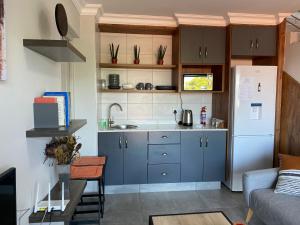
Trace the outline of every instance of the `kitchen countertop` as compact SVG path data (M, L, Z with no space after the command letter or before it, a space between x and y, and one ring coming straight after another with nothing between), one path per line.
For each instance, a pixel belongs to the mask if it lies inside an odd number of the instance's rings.
M226 128L216 128L209 125L203 126L199 125L195 125L191 127L177 125L175 124L150 124L146 125L145 124L141 125L136 125L139 127L132 129L125 129L105 128L100 128L99 127L98 132L139 132L158 131L228 131L228 129Z

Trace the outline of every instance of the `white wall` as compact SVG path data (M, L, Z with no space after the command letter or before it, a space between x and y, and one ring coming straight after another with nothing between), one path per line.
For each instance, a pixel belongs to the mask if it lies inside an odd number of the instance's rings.
M298 33L292 33L288 30L289 28L288 26L287 32L285 50L285 57L284 70L295 79L299 82L300 82L300 43L299 32ZM298 35L295 38L295 34Z
M49 167L47 163L43 165L44 156L43 153L46 143L50 140L47 138L26 138L25 131L33 127L33 111L32 106L33 98L40 95L46 90L60 90L61 84L61 65L23 47L22 38L59 38L54 19L54 9L57 2L63 3L69 16L69 21L74 30L79 30L79 16L71 0L56 1L40 0L6 0L5 5L7 41L7 55L8 77L7 81L0 81L0 170L2 171L12 166L17 167L17 208L22 209L34 206L33 205L35 183L39 181L42 188L42 195L46 194L48 181L50 180L54 183L57 178L53 167ZM22 224L28 224L27 214L22 220Z
M73 70L74 76L72 88L73 96L75 102L74 106L73 117L81 119L79 118L87 119L87 125L85 126L76 133L77 136L81 137L80 141L83 145L81 151L80 149L82 155L98 155L97 136L97 101L96 78L96 49L95 26L95 16L81 16L80 24L81 24L80 36L80 40L75 40L74 43L81 51L85 55L87 59L86 63L78 63L73 65Z

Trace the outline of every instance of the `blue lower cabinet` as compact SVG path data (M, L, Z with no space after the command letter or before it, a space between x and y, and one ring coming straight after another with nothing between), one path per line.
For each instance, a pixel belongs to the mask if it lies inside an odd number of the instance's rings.
M147 183L147 132L128 132L123 134L125 144L124 147L124 184L143 184Z
M203 180L206 181L224 181L225 179L225 172L226 150L226 132L219 131L217 132L212 131L210 132L204 132L203 136L204 140L204 144L203 173Z
M148 165L148 183L175 183L180 182L180 164L160 164L156 165Z
M105 181L107 185L137 184L147 183L147 132L100 132L98 136L98 143L99 155L103 155L107 156L107 162L105 174Z
M188 132L184 131L186 132L181 132L181 181L184 182L201 182L203 179L203 160L204 156L203 147L203 133L201 132Z
M148 163L150 164L154 164L173 163L180 163L180 145L178 144L170 144L168 145L148 145Z
M105 183L108 185L119 185L123 184L123 166L124 168L123 161L124 163L123 156L123 133L119 132L102 132L98 134L98 147L99 155L103 155L107 156L107 162L105 170Z

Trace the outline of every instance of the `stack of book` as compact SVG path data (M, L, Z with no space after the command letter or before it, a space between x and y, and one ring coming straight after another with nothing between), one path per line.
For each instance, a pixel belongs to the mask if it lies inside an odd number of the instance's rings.
M70 127L70 111L71 107L70 94L69 92L45 92L42 97L38 97L34 99L34 114L35 128L49 128L66 127Z

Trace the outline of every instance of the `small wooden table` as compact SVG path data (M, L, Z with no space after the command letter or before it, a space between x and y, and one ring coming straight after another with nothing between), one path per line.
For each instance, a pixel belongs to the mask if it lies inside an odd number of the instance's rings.
M194 213L180 214L164 215L160 215L150 216L149 219L149 225L233 225L223 212L206 212L204 213Z

